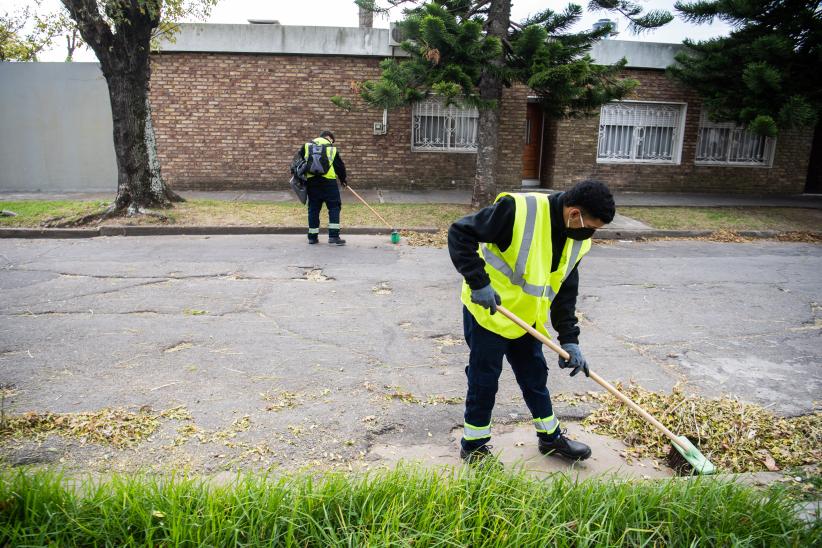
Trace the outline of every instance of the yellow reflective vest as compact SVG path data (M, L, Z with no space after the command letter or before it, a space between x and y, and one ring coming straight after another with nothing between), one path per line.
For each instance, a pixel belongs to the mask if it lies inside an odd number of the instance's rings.
M307 160L309 160L309 147L312 143L319 145L326 145L326 152L329 162L329 169L327 173L323 175L316 175L310 174L308 178L320 177L332 180L336 180L336 174L333 163L337 153L336 147L333 147L330 141L321 137L313 139L311 143L305 143L304 148L303 157Z
M492 286L501 297L502 305L550 338L546 325L550 319L550 305L564 281L579 261L591 249L591 239L580 241L567 238L556 270L551 272L552 259L551 216L548 195L537 193L501 193L495 200L499 201L503 196L511 196L515 202L515 217L511 244L504 252L495 244L480 244L479 252L485 261L485 270L489 275ZM471 302L471 288L463 281L461 300L481 326L508 339L519 338L527 332L499 313L491 315L489 310Z

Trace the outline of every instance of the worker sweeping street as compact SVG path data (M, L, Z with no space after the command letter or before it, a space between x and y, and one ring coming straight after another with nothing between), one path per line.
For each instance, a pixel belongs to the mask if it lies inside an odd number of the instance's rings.
M319 240L320 214L323 204L328 208L328 244L343 246L346 242L340 236L341 195L337 184L337 178L343 187L347 186L346 177L346 169L337 147L333 146L335 139L332 132L326 130L321 132L319 137L305 144L297 152L297 157L302 158L305 162L299 169L299 175L305 176L307 183L308 219L308 244L316 244Z
M555 454L575 460L584 460L592 455L587 445L567 438L554 414L547 384L547 364L539 341L501 314L496 314L496 306L502 304L541 333L549 336L546 325L549 321L557 332L560 345L569 355L570 360L559 359L559 368L570 368L572 377L581 371L588 375L588 366L579 346L579 330L576 314L579 262L591 247L590 239L596 230L611 222L615 214L614 200L606 185L596 181L583 181L567 191L548 196L540 193L501 193L493 204L453 223L448 232L449 253L456 268L464 278L462 293L464 333L470 352L466 373L468 384L460 456L467 462L476 462L490 456L491 418L504 356L509 361L533 419L540 453Z

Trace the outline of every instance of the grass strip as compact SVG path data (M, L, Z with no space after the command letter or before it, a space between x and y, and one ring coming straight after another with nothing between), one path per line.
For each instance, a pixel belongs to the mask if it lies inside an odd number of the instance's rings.
M620 207L618 211L658 229L687 230L763 230L811 232L822 232L822 210L799 208L753 207ZM102 224L156 224L228 226L304 226L307 221L306 207L296 202L236 202L217 200L191 200L160 212L168 217L168 221L146 216L113 218ZM40 227L44 221L58 217L65 221L105 209L109 202L76 200L48 201L0 201L0 210L14 211L17 217L0 217L0 227ZM411 204L376 204L370 204L395 227L433 227L445 230L455 220L471 212L467 205L415 203ZM381 222L362 204L350 201L343 204L343 227L367 227L382 226ZM327 218L323 212L321 218L324 226Z
M168 217L168 221L149 216L119 217L108 220L102 224L133 225L155 224L226 226L307 226L307 208L297 202L235 202L216 200L191 200L159 212ZM32 201L0 202L0 210L14 211L17 217L0 217L0 227L39 227L47 220L57 217L67 220L84 216L105 208L108 204L103 201ZM445 229L455 220L470 212L469 206L454 204L393 204L371 204L393 227L433 227ZM342 218L343 227L382 227L382 222L361 203L343 203ZM324 210L321 216L322 226L326 226L327 216Z
M640 221L654 228L664 230L760 230L822 232L822 210L801 208L761 207L619 207L618 213Z
M276 479L256 476L239 476L231 484L217 485L200 479L115 476L105 480L70 481L51 470L6 470L0 473L0 544L15 546L51 545L68 546L90 545L331 546L696 546L812 546L822 541L820 522L806 524L795 518L791 500L777 491L761 492L741 485L712 479L630 482L604 478L575 482L560 474L541 481L528 478L522 473L491 470L444 472L410 467L361 475L299 475Z

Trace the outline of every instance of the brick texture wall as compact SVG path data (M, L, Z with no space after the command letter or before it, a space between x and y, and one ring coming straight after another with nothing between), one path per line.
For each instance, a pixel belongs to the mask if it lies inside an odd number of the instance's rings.
M595 178L605 181L613 190L636 191L744 193L756 194L779 193L799 193L803 191L806 178L811 146L812 129L781 131L777 141L772 168L733 166L699 166L694 163L701 106L699 99L693 92L667 77L661 70L626 70L626 74L642 82L631 100L687 102L684 138L680 164L598 164L596 160L599 114L585 119L552 121L546 130L542 178L544 186L563 190L586 178Z
M469 153L417 152L411 151L411 113L409 108L388 112L388 135L373 136L373 123L382 121L382 110L364 107L352 88L356 82L379 77L379 58L197 53L163 53L152 57L151 97L158 148L164 176L173 188L202 190L287 188L289 162L300 145L324 129L332 129L349 174L349 182L356 188L422 189L427 188L469 188L473 183L476 155ZM506 91L502 107L500 177L500 187L518 186L521 173L520 144L524 135L526 88L520 86ZM354 100L355 111L346 112L334 106L328 99L335 94Z

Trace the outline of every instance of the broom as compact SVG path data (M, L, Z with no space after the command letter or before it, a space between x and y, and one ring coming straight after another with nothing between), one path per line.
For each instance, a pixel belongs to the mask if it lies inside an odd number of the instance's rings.
M672 448L668 456L668 464L681 475L689 475L688 472L692 471L699 474L711 474L715 472L715 467L686 436L677 436L641 407L594 372L589 370L589 374L591 378L637 413L645 420L671 440ZM501 305L497 305L496 310L515 323L552 350L565 360L569 360L570 356L565 350Z
M357 193L348 185L345 187L349 190L370 210L391 230L391 242L397 245L400 241L400 236L399 232L392 227L379 213L375 210Z

